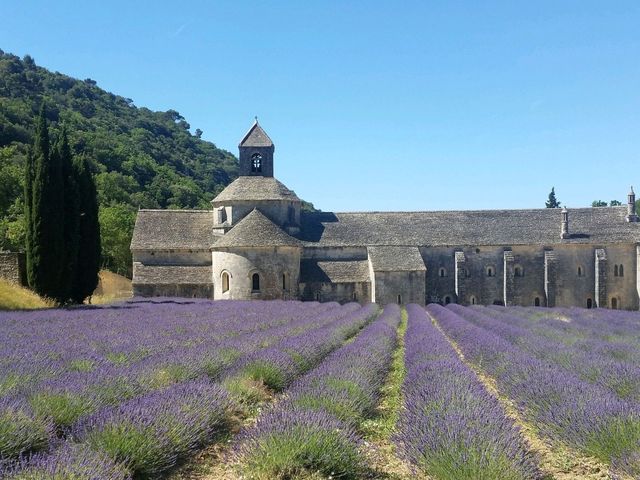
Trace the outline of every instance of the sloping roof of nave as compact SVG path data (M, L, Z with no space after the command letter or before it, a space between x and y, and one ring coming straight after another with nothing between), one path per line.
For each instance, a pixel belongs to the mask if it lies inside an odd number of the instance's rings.
M591 207L569 210L569 231L572 237L564 240L560 239L561 209L460 211L333 213L329 212L303 213L301 217L301 232L297 237L307 247L380 246L459 246L482 245L527 245L640 243L640 223L626 223L626 207ZM131 249L208 249L219 237L214 237L212 231L213 216L211 211L175 210L140 210L138 215L131 245ZM250 232L243 232L243 243L251 243ZM242 222L225 235L230 235Z
M320 212L303 214L300 237L306 246L357 246L361 245L418 246L520 245L548 245L574 243L603 244L612 243L640 243L640 223L629 223L625 221L626 207L591 207L569 210L569 239L561 239L561 209L503 210L410 212L365 212L343 213Z

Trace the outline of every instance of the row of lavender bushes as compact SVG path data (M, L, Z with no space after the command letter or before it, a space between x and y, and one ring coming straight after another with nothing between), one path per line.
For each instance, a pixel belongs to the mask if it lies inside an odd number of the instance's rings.
M259 480L295 478L299 475L320 475L324 478L363 478L362 440L357 432L358 425L372 412L379 400L380 390L384 382L397 341L397 331L401 318L400 307L390 304L377 319L360 333L353 341L333 353L318 367L296 381L286 393L285 398L259 418L256 425L243 431L239 436L234 448L234 456L242 466L247 477Z
M420 472L428 475L435 480L467 480L486 479L519 480L540 478L537 462L524 443L518 427L505 413L497 399L487 392L472 370L464 364L446 338L431 322L423 308L417 305L408 305L408 323L405 340L405 361L407 372L403 386L404 407L393 439L401 455Z
M637 404L640 402L640 365L623 359L612 358L609 349L615 349L615 344L601 340L591 340L587 342L576 342L577 334L569 328L564 329L564 336L560 335L558 330L548 322L534 326L530 320L505 311L470 309L457 305L447 306L459 315L477 325L487 329L523 350L544 361L548 361L578 375L581 379L591 383L595 383L609 390L620 398L628 400Z
M507 309L495 307L479 309L486 313L516 324L537 334L571 346L578 350L585 352L595 352L610 359L635 365L640 364L640 331L638 327L637 312L612 310L608 309L593 309L589 310L574 308L535 309L523 307L515 307Z
M568 444L584 454L594 457L612 466L613 470L637 477L640 473L640 459L637 448L640 443L640 412L637 405L621 399L609 390L583 380L577 375L550 362L543 361L515 346L499 336L464 319L450 309L435 305L429 305L426 310L435 318L446 334L458 344L467 358L495 379L500 390L514 401L523 417L538 429L541 434Z
M236 361L262 347L270 345L291 335L333 322L360 308L357 304L339 307L336 303L320 308L318 304L310 304L306 312L301 303L264 304L264 311L259 315L258 306L240 302L235 306L224 304L213 309L211 303L197 302L193 305L161 304L157 316L151 317L149 303L139 306L123 305L117 320L111 316L112 309L91 310L99 319L102 315L102 326L112 337L102 332L96 334L98 344L89 346L72 341L77 337L89 342L90 333L97 325L97 320L89 321L85 311L50 310L26 316L25 323L31 330L16 321L13 314L5 313L3 336L15 340L17 345L2 344L9 358L23 357L27 348L35 354L31 364L18 361L14 371L7 367L2 376L5 384L15 378L14 387L0 396L0 463L27 453L44 449L59 436L64 436L74 423L104 407L117 405L125 401L177 383L205 375L215 380ZM136 362L112 364L107 361L108 353L141 350L131 343L131 338L138 339L149 354ZM88 349L95 354L96 368L69 372L70 359L88 361ZM61 341L59 331L48 326L58 324L65 314L71 316L66 331L70 338L68 350ZM109 352L98 361L97 350ZM23 345L25 337L31 340L30 346ZM87 326L78 325L83 320L88 320ZM247 318L242 321L242 312L246 310ZM154 318L156 323L152 328L149 319ZM228 321L219 317L229 313ZM43 357L42 350L49 352Z
M86 459L91 468L104 464L108 471L120 472L122 465L137 478L151 478L170 468L194 450L210 442L227 428L227 422L236 408L235 401L221 385L213 383L209 377L203 375L196 379L178 382L162 389L157 389L117 404L104 406L93 413L80 417L64 432L66 438L52 453L33 457L30 461L20 461L18 465L5 467L7 478L60 478L46 474L51 471L63 471L83 465ZM316 351L327 353L365 325L377 310L375 306L361 307L351 305L334 309L333 315L319 315L316 319L320 326L316 328L301 328L305 323L289 322L288 336L275 343L281 350L272 346L268 351L290 352L290 362L279 362L283 357L265 355L260 358L267 371L271 366L290 381L304 370L304 365L312 365L322 358ZM247 359L256 357L253 351L239 359L235 374L248 374L241 366L251 364ZM93 461L88 451L95 451L101 459L106 454L117 466L100 461ZM299 363L305 352L313 352L313 357ZM77 479L104 477L82 476L77 474ZM261 333L269 340L270 329ZM84 448L74 447L75 442L81 444ZM110 479L111 472L103 478Z

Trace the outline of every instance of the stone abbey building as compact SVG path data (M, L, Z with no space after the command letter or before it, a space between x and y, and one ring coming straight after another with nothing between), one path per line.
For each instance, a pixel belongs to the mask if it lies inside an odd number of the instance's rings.
M137 296L181 296L220 299L289 299L391 303L444 303L598 307L639 309L640 229L633 190L629 193L626 206L601 208L414 212L302 213L300 198L274 177L274 145L257 121L239 144L240 176L212 200L212 210L139 210L131 246L133 257L133 290Z

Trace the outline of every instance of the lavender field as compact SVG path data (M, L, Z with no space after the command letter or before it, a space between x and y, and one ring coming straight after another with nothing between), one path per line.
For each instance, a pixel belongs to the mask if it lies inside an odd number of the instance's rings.
M177 299L135 300L101 307L0 313L0 478L56 480L226 478L234 479L409 478L449 479L640 478L640 313L604 310L443 306L409 307L307 302L217 302ZM205 454L217 445L214 458Z

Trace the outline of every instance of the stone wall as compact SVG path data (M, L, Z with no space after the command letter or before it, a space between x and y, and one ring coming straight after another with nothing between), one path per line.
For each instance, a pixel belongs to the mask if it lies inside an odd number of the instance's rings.
M349 282L341 283L319 282L312 282L308 283L301 283L299 287L300 299L307 301L322 301L320 302L335 301L341 303L355 302L364 303L362 304L371 302L371 294L370 296L371 284L368 282Z
M26 259L24 253L12 252L0 252L0 277L19 285L26 286L27 282L26 277Z
M233 201L227 201L211 202L214 209L214 229L218 229L222 226L217 223L219 219L223 220L222 230L228 230L239 222L249 213L256 208L268 218L277 225L282 227L289 224L300 225L300 213L301 203L297 201L271 200L253 201L245 201L235 200ZM224 214L219 218L217 213L218 209L224 209ZM293 218L291 218L291 209L293 209Z
M231 247L212 252L214 290L214 299L298 299L298 292L300 261L300 248L290 247L266 247L258 248ZM258 273L260 280L260 289L256 291L252 287L252 278L254 273ZM223 273L229 274L229 287L227 291L223 291ZM283 289L283 275L285 275L285 284Z
M387 304L394 303L403 304L416 303L421 305L425 304L425 271L398 271L394 272L382 271L375 271L373 282L375 282L374 291L374 298L371 300L379 304Z
M175 297L198 298L213 298L213 285L200 285L178 284L139 285L133 284L133 296L148 297L160 296Z
M132 250L133 262L139 262L146 265L211 265L211 254L209 250Z
M527 306L538 304L544 306L612 307L614 297L617 308L635 310L639 308L638 255L635 245L620 244L597 246L585 244L556 245L552 248L541 246L485 246L458 248L422 248L421 253L427 267L426 302L446 303L447 299L463 304L492 304L496 303ZM624 274L615 275L615 266L620 270L622 264Z

